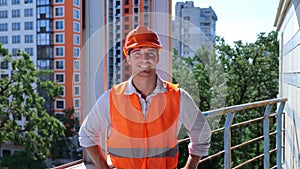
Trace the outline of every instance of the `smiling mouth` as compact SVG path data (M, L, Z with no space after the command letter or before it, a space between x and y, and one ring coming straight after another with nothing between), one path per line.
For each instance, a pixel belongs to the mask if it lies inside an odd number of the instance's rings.
M139 68L146 69L152 68L152 66L150 65L138 65Z

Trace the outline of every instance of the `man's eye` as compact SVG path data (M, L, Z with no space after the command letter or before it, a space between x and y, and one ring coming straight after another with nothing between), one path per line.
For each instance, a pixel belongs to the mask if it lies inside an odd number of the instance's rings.
M150 57L155 57L157 55L153 52L149 52L148 55Z
M140 56L140 52L137 52L133 53L133 56L138 57Z

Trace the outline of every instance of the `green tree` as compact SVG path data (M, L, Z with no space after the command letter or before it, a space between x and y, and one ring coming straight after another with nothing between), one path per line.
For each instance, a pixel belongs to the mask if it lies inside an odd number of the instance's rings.
M45 99L38 95L38 91L44 89L47 93L49 98L54 101L55 97L59 95L61 87L54 84L50 81L43 81L40 79L40 75L51 72L43 72L36 70L35 66L32 61L29 55L24 52L18 52L17 56L13 56L6 51L8 50L0 46L0 57L1 61L7 63L11 69L9 76L0 79L0 129L0 145L4 144L6 141L10 141L17 145L21 146L34 157L44 159L48 153L51 143L63 135L64 127L62 123L54 117L48 114L44 108L45 103ZM18 120L26 119L24 125L19 125Z
M79 120L76 118L74 116L75 109L72 107L73 108L68 108L64 110L64 114L56 114L56 118L60 120L65 126L66 128L64 134L65 132L65 136L56 141L53 145L51 149L52 158L54 159L61 158L69 158L71 154L71 158L74 158L73 155L76 150L75 151L76 148L73 142L72 141L77 133L79 124Z
M240 41L235 42L233 47L228 45L223 38L218 38L215 47L220 60L224 68L227 84L226 106L236 105L246 103L263 100L275 98L277 97L278 87L278 68L279 48L279 44L277 40L277 32L272 31L269 33L260 33L254 43L247 43L245 44ZM261 121L260 123L253 123L250 125L235 128L232 132L232 145L236 145L262 135L263 131L263 125ZM252 157L263 153L263 140L243 147L234 151L232 161L233 166L239 164ZM250 109L245 113L239 113L235 115L234 122L235 123L263 116L264 108ZM260 168L263 164L263 159L260 159L243 168ZM271 139L270 146L275 148L275 139ZM271 161L274 165L275 160L273 155ZM275 130L275 123L271 129L271 130Z
M21 152L15 152L12 156L8 157L4 157L2 161L4 161L0 164L0 168L6 167L9 169L45 169L46 167L44 160L40 159L33 158L31 154L29 152L23 151L19 151Z
M188 58L179 57L174 51L173 62L173 81L178 83L190 93L201 110L203 111L245 103L275 98L278 91L278 69L279 45L277 39L277 32L271 31L269 34L263 33L258 34L257 40L253 43L247 43L245 44L241 41L236 41L233 46L228 45L223 38L217 37L214 49L209 50L202 48L195 52L195 56ZM254 123L248 126L234 129L232 133L232 145L240 144L245 141L256 137L262 135L263 130L262 123ZM234 166L243 162L251 156L257 156L263 152L263 141L234 150L232 161ZM263 116L264 109L256 109L235 115L234 123ZM213 133L211 143L210 154L218 152L223 150L223 132ZM223 156L209 161L198 168L223 168ZM209 119L212 129L223 127L225 119L223 116L219 118ZM263 164L260 159L254 163L249 164L246 168L258 168ZM186 148L181 148L182 154L179 161L184 161L181 159L186 159ZM275 139L271 139L270 146L275 148ZM275 161L272 155L271 163Z
M201 111L205 111L218 108L224 107L225 103L226 95L226 81L223 68L219 61L215 51L204 48L200 48L200 49L196 51L194 57L187 57L187 58L179 56L178 55L176 50L173 51L173 58L172 79L174 83L178 83L180 87L186 90L191 96ZM188 152L187 147L187 143L183 143L179 145L179 160L178 167L180 168L184 166L187 158ZM211 119L208 119L210 124L213 129L219 126L219 117ZM183 126L180 131L179 139L185 138L189 135ZM219 143L223 140L222 137L217 137ZM219 147L213 151L215 152L219 151Z

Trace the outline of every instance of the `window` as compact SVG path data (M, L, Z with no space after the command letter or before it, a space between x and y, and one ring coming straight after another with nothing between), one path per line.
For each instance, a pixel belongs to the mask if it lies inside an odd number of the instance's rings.
M80 48L76 47L74 47L74 58L80 58Z
M25 43L33 43L34 39L33 41L33 35L25 35Z
M6 23L1 23L0 25L0 29L1 33L3 31L8 31L8 24Z
M20 0L12 0L12 5L15 5L20 4Z
M129 13L129 8L125 8L124 12L127 13Z
M80 100L81 99L78 98L74 99L74 108L80 108Z
M127 5L129 5L129 0L125 0L124 4Z
M64 43L64 34L62 33L58 33L60 34L55 34L55 43L60 43L60 44Z
M73 25L74 32L80 32L80 23L78 22L74 22Z
M28 30L33 30L33 22L26 22L24 23L25 25L24 24L25 28L23 29Z
M79 0L74 0L73 2L74 6L75 6L79 7L80 5L80 4Z
M138 11L139 13L138 8L134 8L134 13L138 13Z
M129 25L126 24L124 27L125 30L129 30Z
M64 70L64 60L56 60L55 63L55 69L58 70Z
M80 18L80 11L78 9L74 9L73 11L73 15L74 19L75 19L79 20Z
M0 36L0 43L3 44L8 44L8 36Z
M44 33L40 34L37 34L37 44L40 45L50 45L52 42L52 34L48 33Z
M80 83L80 74L79 73L75 73L74 76L74 83Z
M80 61L78 60L74 60L74 70L80 70Z
M127 16L126 15L124 20L126 21L129 21L129 17Z
M59 17L60 17L64 16L64 7L55 7L54 10L55 11L54 16Z
M74 96L79 96L80 94L80 86L74 86Z
M24 16L27 17L32 17L33 15L33 8L26 8L28 9L24 9Z
M65 101L63 100L56 100L55 104L55 108L58 109L65 109Z
M37 10L37 19L39 19L52 18L52 14L53 10L52 12L52 7L46 6L42 6L44 7L38 7ZM40 1L36 2L39 3L39 2ZM48 2L50 2L49 0Z
M55 21L55 30L64 30L64 20L57 20L59 21Z
M19 9L15 9L13 10L12 11L12 18L16 18L20 17L20 10Z
M55 56L62 57L60 56L64 56L64 47L55 47Z
M2 61L1 64L1 69L8 69L8 62L4 61Z
M26 4L33 3L33 0L24 0L25 5Z
M137 22L139 21L139 17L138 16L134 16L133 18L134 22L138 23Z
M62 89L59 94L62 98L63 97L65 96L65 88L66 87L62 86L61 85Z
M15 44L20 43L21 42L21 38L20 35L13 35L12 38L12 43Z
M64 74L60 73L56 73L58 74L55 74L55 82L59 84L64 83Z
M38 20L37 23L37 29L39 30L36 30L40 33L41 32L48 32L52 31L52 24L50 20Z
M19 31L21 26L20 27L20 22L13 22L12 25L12 31Z
M0 0L0 6L7 6L7 0Z
M37 68L41 70L48 70L53 69L52 66L52 61L48 60L37 60Z
M56 4L60 4L64 3L64 0L55 0L54 3Z
M10 76L7 74L1 74L0 78L3 79L8 78Z
M31 48L25 48L24 50L28 55L33 56L34 54L33 50L35 49Z
M3 19L8 18L8 11L0 11L0 19Z
M15 56L17 55L19 49L17 48L12 48L12 55Z
M72 37L74 37L73 41L74 39L74 45L80 45L80 35L76 35L76 34Z
M138 0L134 0L134 5L138 5L139 1Z

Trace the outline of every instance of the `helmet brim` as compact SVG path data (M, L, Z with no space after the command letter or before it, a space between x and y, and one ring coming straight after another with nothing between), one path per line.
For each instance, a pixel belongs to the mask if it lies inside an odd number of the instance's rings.
M163 47L162 46L152 42L147 42L147 41L140 43L141 42L137 43L134 43L126 47L128 48L124 49L124 53L127 57L128 55L128 50L131 49L143 47L147 47L158 48L159 50Z

